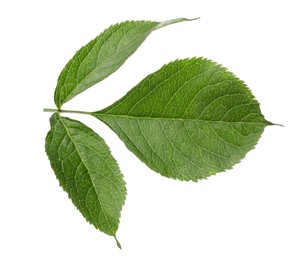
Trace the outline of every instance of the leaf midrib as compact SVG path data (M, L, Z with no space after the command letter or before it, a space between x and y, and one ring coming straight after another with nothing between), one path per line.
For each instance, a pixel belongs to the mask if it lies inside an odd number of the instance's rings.
M231 124L237 124L258 125L267 125L271 124L270 122L265 120L264 122L252 122L236 121L232 121L212 120L197 119L187 118L178 118L172 117L174 118L166 117L150 117L123 115L109 114L105 113L93 112L92 115L101 118L118 118L133 119L140 120L138 119L146 120L167 121L178 121L189 122L187 121L193 122L210 123ZM251 113L247 115L255 114L259 114L257 113Z

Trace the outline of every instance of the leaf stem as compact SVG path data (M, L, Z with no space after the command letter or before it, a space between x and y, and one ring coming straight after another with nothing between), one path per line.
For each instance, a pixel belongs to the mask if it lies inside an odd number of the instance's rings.
M91 112L82 111L70 110L65 110L57 109L45 108L44 107L43 112L48 112L63 113L71 113L82 114L86 114L90 115L93 113Z

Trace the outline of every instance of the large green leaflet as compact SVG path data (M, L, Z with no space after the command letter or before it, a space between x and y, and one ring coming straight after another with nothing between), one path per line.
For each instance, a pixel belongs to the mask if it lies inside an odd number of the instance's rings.
M50 160L53 169L62 187L68 194L70 198L86 219L98 229L109 235L116 237L116 233L119 223L120 213L125 200L126 194L125 182L117 164L104 140L92 130L80 122L63 117L56 113L50 118L51 129L48 134L46 140L46 151Z
M129 56L133 54L136 50L143 42L152 31L171 24L189 20L184 18L179 18L177 19L170 20L163 22L139 21L128 21L111 26L98 36L80 49L67 64L59 75L58 81L55 92L54 99L57 106L59 109L65 103L80 93L97 83L101 81L114 72L127 60Z
M105 123L116 132L129 149L152 169L167 177L183 180L191 180L196 181L230 168L241 160L255 146L265 127L271 123L265 120L260 111L259 104L244 83L224 68L210 60L199 58L176 61L164 66L159 70L148 76L122 98L109 107L92 114Z

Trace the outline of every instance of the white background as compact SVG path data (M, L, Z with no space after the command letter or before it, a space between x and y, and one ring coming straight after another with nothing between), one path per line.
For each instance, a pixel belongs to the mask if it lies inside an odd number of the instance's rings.
M283 259L306 260L306 218L305 201L306 197L305 142L305 69L306 51L305 29L306 19L304 1L290 0L266 1L197 1L193 0L181 1L153 0L149 1L13 1L1 1L0 7L1 45L0 52L1 89L0 96L1 115L0 140L1 166L0 181L0 259L131 259L135 260L168 259L199 259L222 260ZM128 195L122 214L118 235L123 249L118 249L113 238L99 232L86 222L59 186L44 150L44 139L49 127L49 118L52 114L42 112L44 107L54 107L53 95L58 75L65 64L79 48L111 24L125 20L140 19L161 21L177 17L202 18L192 22L176 24L154 32L131 58L112 76L66 104L64 108L91 111L103 108L123 95L144 77L173 59L200 56L210 58L224 65L245 81L261 104L262 111L268 120L285 125L285 127L267 127L255 150L251 151L243 161L233 169L197 183L176 181L159 176L139 161L107 127L90 116L68 115L87 124L106 140L119 163L127 183Z

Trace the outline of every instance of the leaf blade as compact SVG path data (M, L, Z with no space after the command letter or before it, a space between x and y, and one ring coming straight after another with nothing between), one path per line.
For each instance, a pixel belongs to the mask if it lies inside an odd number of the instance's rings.
M76 53L70 61L66 65L60 74L54 96L55 103L58 108L71 99L95 84L101 81L117 70L137 49L148 36L153 31L171 24L190 20L185 18L179 18L177 19L170 20L163 22L139 21L128 21L117 24L111 26L79 50Z
M109 107L92 114L105 123L116 132L129 149L153 170L160 173L164 176L182 180L198 180L231 168L243 158L247 152L254 148L266 125L271 124L264 119L260 111L259 104L245 84L226 69L215 63L206 59L196 58L192 59L179 60L166 65L143 80L122 98Z
M99 230L107 234L116 238L116 232L118 228L121 210L125 200L126 194L125 182L117 164L104 140L88 127L77 121L63 117L56 113L50 118L51 129L47 135L46 140L46 152L49 158L51 165L60 184L74 204L88 222L92 224Z

